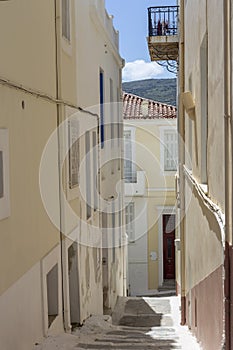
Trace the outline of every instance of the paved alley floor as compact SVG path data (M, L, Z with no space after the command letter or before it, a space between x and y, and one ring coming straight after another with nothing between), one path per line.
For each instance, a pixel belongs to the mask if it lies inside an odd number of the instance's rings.
M180 320L179 297L156 298L151 297L145 298L119 298L115 309L112 316L93 316L86 320L83 326L77 329L71 334L63 334L45 339L43 343L35 346L33 350L78 350L89 349L112 350L110 349L125 350L131 349L140 350L170 350L175 349L196 350L200 350L201 348L189 331L187 327L180 326Z

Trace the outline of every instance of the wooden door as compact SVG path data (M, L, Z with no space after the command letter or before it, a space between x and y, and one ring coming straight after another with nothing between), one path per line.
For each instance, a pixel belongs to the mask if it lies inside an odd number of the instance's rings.
M174 215L167 214L163 215L163 259L164 275L164 279L175 279L175 246L174 242L175 238L175 215Z

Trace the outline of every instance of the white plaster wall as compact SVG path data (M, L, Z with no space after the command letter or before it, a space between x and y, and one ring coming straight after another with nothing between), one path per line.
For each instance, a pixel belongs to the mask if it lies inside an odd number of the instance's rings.
M200 49L202 41L206 32L208 32L208 126L207 149L207 178L209 195L223 210L224 206L224 132L223 87L223 52L223 13L222 2L217 0L203 0L201 1L188 1L185 8L185 89L189 91L189 80L192 76L192 92L195 103L196 123L192 122L193 126L193 162L192 167L195 178L200 182L201 172L200 162L201 158L201 103L200 60ZM186 135L188 135L188 118L186 114ZM186 139L186 145L188 148L188 136ZM198 27L198 31L193 29Z
M0 336L1 348L5 350L19 349L20 350L31 350L35 342L36 341L40 341L43 335L42 310L42 290L40 280L41 274L40 267L40 263L37 263L31 270L22 277L3 294L0 299Z
M135 242L131 243L129 241L128 250L128 262L129 266L128 287L130 291L131 295L139 295L148 294L148 242L147 231L148 227L147 220L147 200L144 198L135 198L135 196L132 200L135 204Z
M187 292L207 277L224 263L224 254L221 238L221 234L219 226L213 214L202 202L199 196L197 196L194 190L190 203L186 203L187 207L185 225L186 265L186 284ZM190 194L191 188L186 180L186 199ZM192 219L195 218L195 221Z
M63 332L61 290L61 279L59 246L40 262L36 264L10 287L6 292L1 295L0 302L0 349L9 350L15 349L20 350L31 350L35 343L41 341L44 335L55 334ZM57 262L58 266L59 301L59 314L48 330L48 316L46 275L49 271Z

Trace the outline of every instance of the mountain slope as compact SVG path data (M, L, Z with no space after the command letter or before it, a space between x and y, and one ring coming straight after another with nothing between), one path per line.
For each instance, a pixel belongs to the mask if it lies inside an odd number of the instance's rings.
M141 97L150 99L171 105L176 106L176 86L177 82L176 79L149 79L145 80L135 81L129 82L125 82L121 85L124 92L131 93L137 95Z

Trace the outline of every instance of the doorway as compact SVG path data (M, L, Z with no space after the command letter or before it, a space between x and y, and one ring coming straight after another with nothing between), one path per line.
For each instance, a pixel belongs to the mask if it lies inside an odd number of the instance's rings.
M163 271L164 277L163 275L164 280L168 280L175 279L175 243L174 245L175 237L175 215L171 214L163 214L163 267Z
M69 290L70 312L70 320L72 327L74 327L80 324L80 305L79 286L79 282L78 261L78 255L77 257L78 246L76 242L74 242L68 249L68 257L69 279Z

